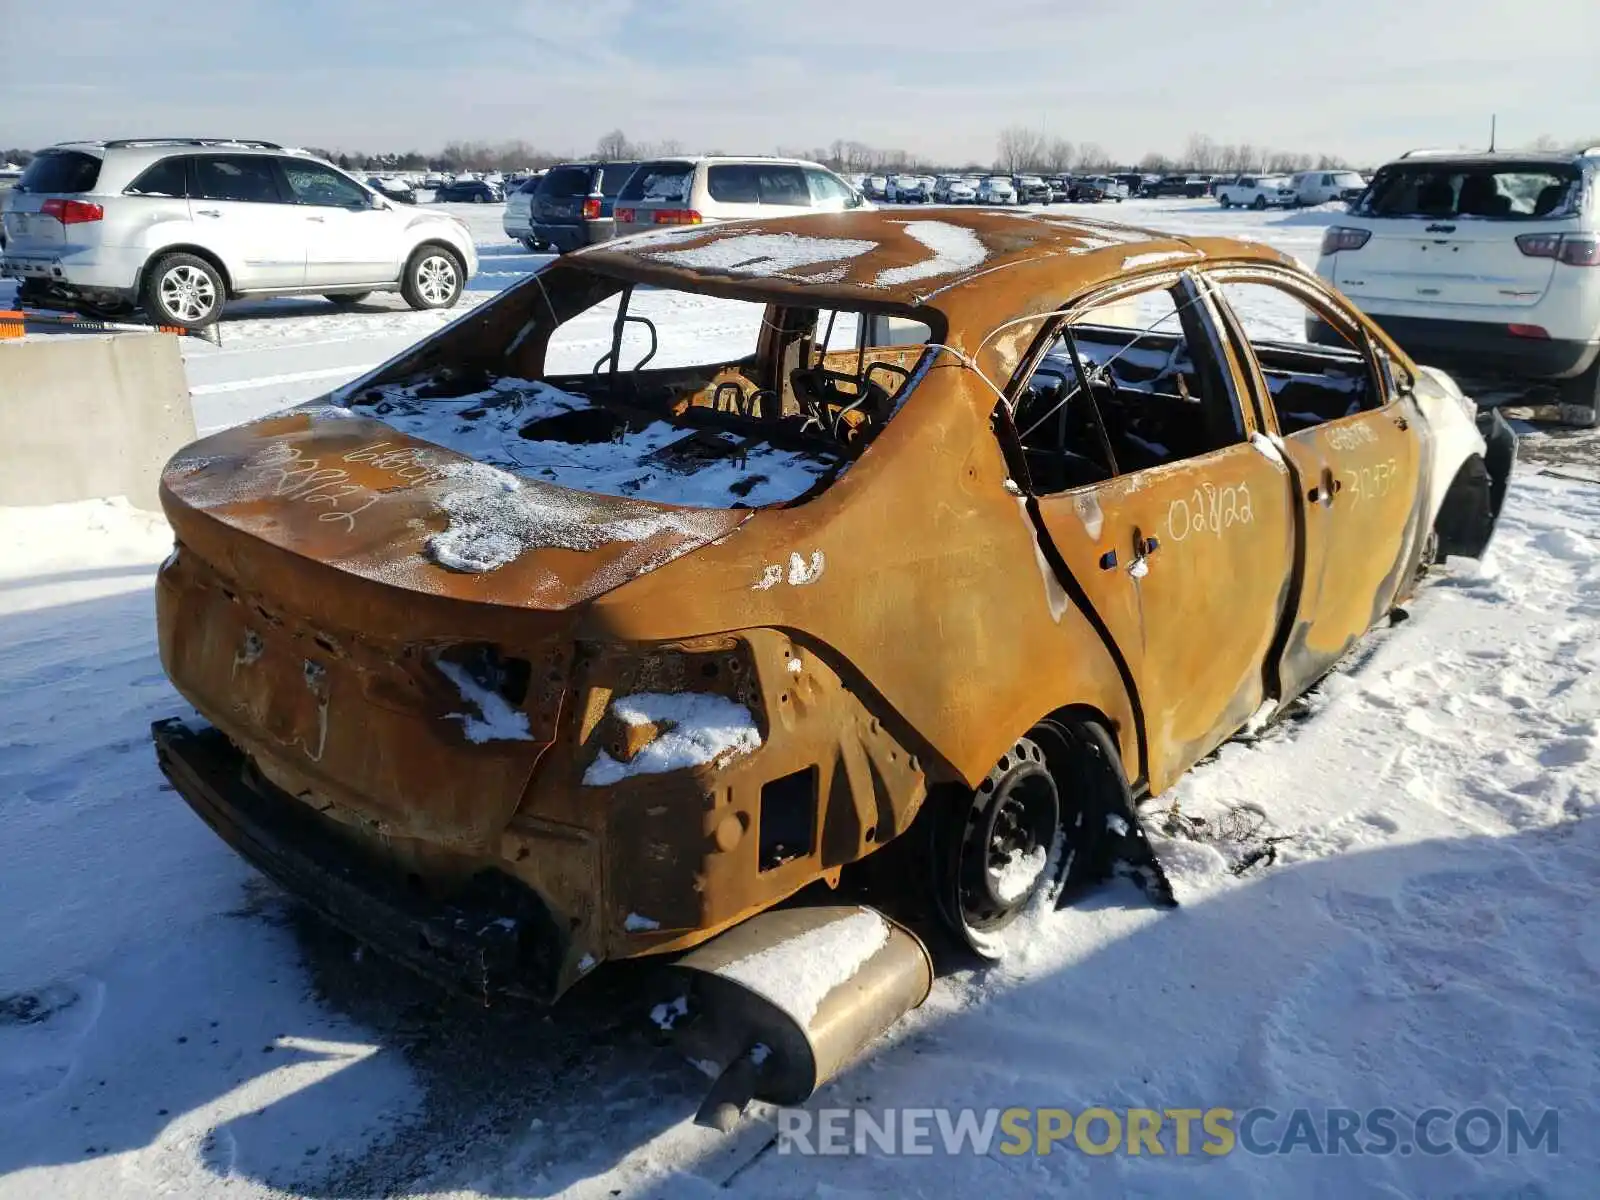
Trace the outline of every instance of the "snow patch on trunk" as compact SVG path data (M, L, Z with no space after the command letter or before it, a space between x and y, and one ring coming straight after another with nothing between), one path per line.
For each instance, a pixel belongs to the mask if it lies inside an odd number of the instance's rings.
M462 666L441 659L434 662L439 671L455 685L462 699L476 708L479 714L450 713L446 719L461 720L466 738L477 745L493 741L532 741L527 715L511 706L503 697L482 685Z
M629 762L620 762L603 750L583 775L585 786L608 786L635 776L658 774L709 764L730 756L752 752L763 743L749 709L721 696L702 693L643 693L613 700L610 711L629 725L657 724L663 731Z

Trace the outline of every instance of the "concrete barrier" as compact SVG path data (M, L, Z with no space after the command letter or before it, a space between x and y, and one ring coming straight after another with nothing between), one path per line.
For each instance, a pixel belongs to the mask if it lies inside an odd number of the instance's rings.
M123 494L136 507L157 510L160 468L175 451L195 439L196 430L177 338L166 333L42 335L0 342L0 506L44 505Z

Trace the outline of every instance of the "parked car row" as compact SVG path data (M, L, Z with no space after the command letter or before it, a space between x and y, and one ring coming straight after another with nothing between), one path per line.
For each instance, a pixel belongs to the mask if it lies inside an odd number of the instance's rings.
M723 220L813 212L834 212L872 207L864 195L843 178L819 164L803 160L768 157L688 156L637 162L575 162L558 165L536 180L530 180L509 200L502 220L505 233L531 250L568 251L619 236L661 226L712 223Z

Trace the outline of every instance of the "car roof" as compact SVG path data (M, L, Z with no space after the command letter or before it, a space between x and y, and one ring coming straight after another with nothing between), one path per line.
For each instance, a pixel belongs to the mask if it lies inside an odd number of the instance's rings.
M1389 161L1386 166L1417 163L1440 162L1475 165L1536 164L1545 165L1575 165L1590 157L1600 156L1600 146L1581 152L1519 151L1508 150L1480 151L1414 150Z
M679 227L608 241L578 251L562 260L630 281L767 303L858 309L930 310L942 317L952 346L967 338L974 345L1000 322L1050 312L1074 297L1140 269L1170 269L1211 259L1269 262L1301 270L1292 258L1263 244L1223 238L1187 238L1075 216L978 208L939 211L937 219L909 219L901 212L860 210ZM766 266L760 260L782 264L789 249L822 252L807 266ZM758 240L718 251L719 243L752 238ZM834 240L851 245L834 248L813 243Z
M686 165L731 163L754 163L810 167L827 170L822 164L809 160L776 156L754 155L683 155L679 154L636 160L642 163L680 163ZM883 177L880 171L868 177Z

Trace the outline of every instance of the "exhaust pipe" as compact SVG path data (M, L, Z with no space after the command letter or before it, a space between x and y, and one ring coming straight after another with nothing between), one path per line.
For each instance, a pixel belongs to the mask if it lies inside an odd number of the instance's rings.
M864 904L770 910L745 921L679 959L671 968L687 977L688 993L681 1007L691 1018L678 1034L679 1048L717 1079L697 1115L697 1123L729 1132L752 1098L777 1105L798 1105L841 1071L864 1047L925 1001L934 980L930 952L912 931Z

